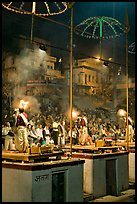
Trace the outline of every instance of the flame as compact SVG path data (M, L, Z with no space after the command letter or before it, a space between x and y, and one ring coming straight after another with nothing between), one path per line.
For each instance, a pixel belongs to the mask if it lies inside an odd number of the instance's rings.
M126 111L122 109L119 109L117 113L118 115L122 117L122 116L125 117L126 115Z
M77 114L74 110L72 113L72 117L74 118L78 115Z
M78 111L74 110L73 109L72 114L73 119L78 117L79 113Z
M20 103L19 108L21 108L25 109L26 108L28 103L30 103L28 101L20 100Z

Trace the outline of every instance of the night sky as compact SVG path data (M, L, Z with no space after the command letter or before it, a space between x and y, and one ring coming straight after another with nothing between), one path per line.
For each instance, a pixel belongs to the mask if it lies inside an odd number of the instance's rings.
M119 21L123 25L125 25L125 17L126 11L128 12L130 27L129 37L128 40L129 45L135 41L135 2L76 2L74 5L74 22L73 20L74 27L76 26L88 18L96 16L105 16L114 18ZM62 50L63 49L68 49L70 41L70 32L68 27L70 24L70 8L66 12L59 15L42 18L38 17L34 17L33 37L37 37L42 38L50 42L50 44L56 47L62 48L62 49L53 49L52 52L54 56L59 55L56 57L63 57L64 55L68 55L68 53ZM31 15L23 15L12 12L2 8L2 37L3 47L8 47L12 46L12 37L20 35L20 34L28 36L30 39L31 25ZM125 64L125 34L121 36L114 39L104 39L102 43L103 57L107 59L115 56L115 61L122 64ZM92 39L87 39L83 37L79 36L74 33L73 36L74 54L75 58L81 58L85 56L94 56L96 57L99 53L99 40ZM129 54L129 65L133 66L130 70L131 73L134 73L135 69L135 54ZM54 20L58 22L62 22L63 25L49 21L46 18Z

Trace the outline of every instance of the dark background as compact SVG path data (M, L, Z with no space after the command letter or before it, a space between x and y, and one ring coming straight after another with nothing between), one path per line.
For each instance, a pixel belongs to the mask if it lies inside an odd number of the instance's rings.
M129 45L135 42L135 2L75 2L74 7L74 17L73 22L74 28L83 21L90 17L99 16L106 16L114 18L120 22L124 27L125 23L125 16L127 11L129 19L130 27L130 31L128 37L128 41ZM60 57L68 56L70 54L64 50L69 50L70 38L70 28L69 30L70 22L70 9L69 9L63 13L58 15L41 18L41 17L34 16L33 37L38 37L50 42L50 44L55 48L52 48L51 53L53 56ZM30 15L19 14L9 11L2 7L2 42L3 48L7 48L15 50L16 43L14 39L13 43L13 36L15 38L21 34L26 35L29 39L31 35L31 26L32 16ZM126 37L125 32L122 36L112 39L103 39L102 43L102 47L103 57L105 59L112 57L113 61L120 63L125 65L126 61L125 57L126 51ZM73 38L74 58L81 58L93 56L95 57L99 55L99 40L89 39L76 35L74 31ZM134 75L135 69L135 54L129 54L129 74ZM30 2L25 2L27 8L31 7ZM42 10L42 7L38 8Z

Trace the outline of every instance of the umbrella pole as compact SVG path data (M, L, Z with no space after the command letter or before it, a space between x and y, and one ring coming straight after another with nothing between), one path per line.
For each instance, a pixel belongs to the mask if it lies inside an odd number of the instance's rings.
M128 15L126 12L126 109L127 107L126 116L126 133L127 147L127 151L129 148L129 135L128 120L128 33L130 29Z
M100 59L102 59L102 37L100 37Z
M32 14L32 18L31 29L31 42L32 44L33 36L33 32L34 20L34 14Z
M36 9L36 2L33 2L32 7L32 17L31 30L31 44L32 42L33 38L33 34L34 20L34 16Z
M72 61L73 57L72 49L73 45L73 6L71 9L71 21L70 36L70 157L72 157L72 75L73 77L72 73L73 59Z

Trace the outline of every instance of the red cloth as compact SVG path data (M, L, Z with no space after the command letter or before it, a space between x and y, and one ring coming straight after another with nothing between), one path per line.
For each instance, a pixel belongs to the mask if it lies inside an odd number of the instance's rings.
M20 117L20 113L17 117L17 120L16 127L21 126L26 126L21 116ZM28 120L28 115L24 112L22 113Z
M86 126L85 120L82 118L81 119L81 124L82 128L84 126Z

